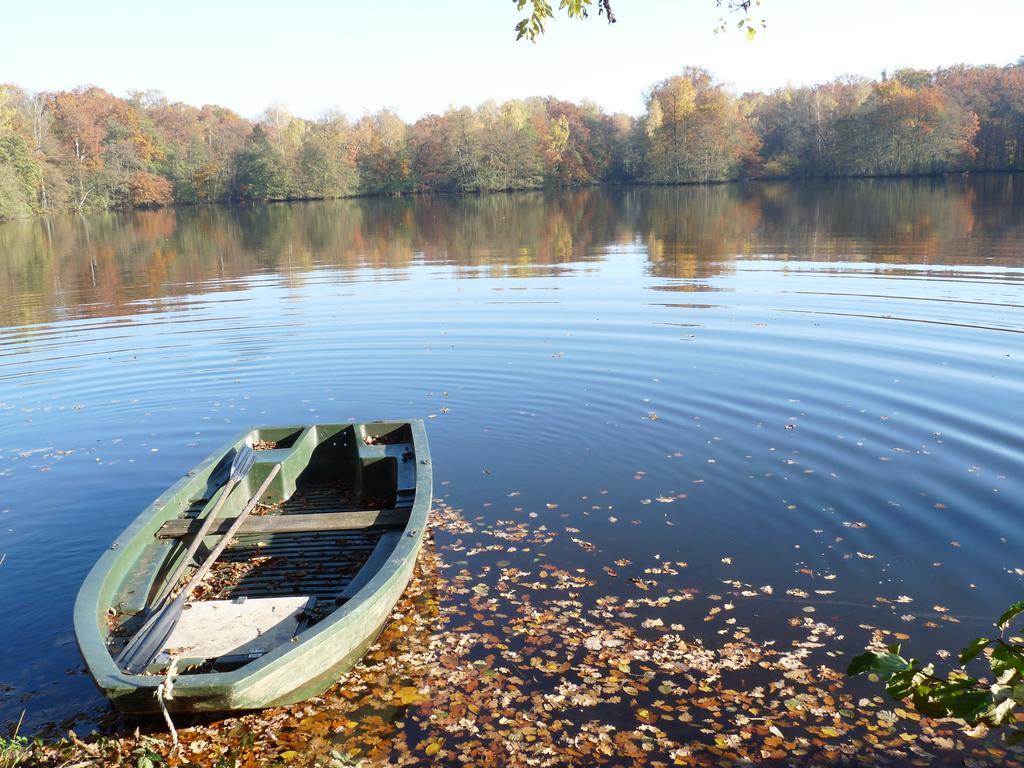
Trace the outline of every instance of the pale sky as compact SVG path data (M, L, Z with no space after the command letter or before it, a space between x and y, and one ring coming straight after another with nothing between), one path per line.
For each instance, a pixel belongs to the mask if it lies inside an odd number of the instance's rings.
M588 98L611 112L641 113L644 90L688 65L703 66L738 91L823 82L845 73L874 77L903 66L930 68L957 63L1006 65L1024 55L1024 0L843 0L765 0L755 13L769 24L751 43L740 33L714 34L721 12L712 0L612 0L619 23L610 27L601 17L579 22L557 17L539 43L514 42L514 23L522 16L512 0L180 0L173 2L123 0L0 0L0 82L11 82L32 91L65 89L92 83L123 97L131 89L164 91L170 99L196 104L217 103L252 118L274 102L283 104L298 116L313 117L335 108L354 116L388 106L408 120L452 106L475 106L489 99L550 95L577 102Z

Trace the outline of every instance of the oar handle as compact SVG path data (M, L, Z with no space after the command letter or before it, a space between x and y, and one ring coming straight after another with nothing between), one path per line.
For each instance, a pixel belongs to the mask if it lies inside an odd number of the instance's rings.
M281 469L281 464L277 463L271 469L266 478L243 510L236 518L206 559L193 576L180 595L184 595L186 599L205 576L219 556L228 545L250 513L254 510L262 496Z
M221 509L240 478L233 475L223 487L222 491L213 509L205 518L199 530L195 535L186 552L172 575L168 580L156 599L153 603L154 610L159 610L191 562L196 552L218 516Z
M248 473L255 461L255 455L250 445L246 443L236 452L229 471L229 480L225 485L214 507L204 519L200 528L192 540L187 550L173 574L167 581L153 604L153 608L158 611L163 605L189 565L219 514L227 498L235 487Z

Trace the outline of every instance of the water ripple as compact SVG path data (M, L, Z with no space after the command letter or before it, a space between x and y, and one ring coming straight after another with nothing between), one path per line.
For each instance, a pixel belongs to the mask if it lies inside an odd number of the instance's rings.
M553 531L576 527L605 559L651 560L653 553L688 562L693 588L713 592L725 578L786 587L807 570L836 593L821 602L863 617L882 596L920 595L922 621L939 601L964 623L914 640L950 648L1020 595L1024 545L1024 444L1019 415L1024 412L1024 230L1009 211L966 233L955 229L907 243L905 222L884 220L872 232L806 231L797 225L805 200L780 213L768 204L749 222L750 200L708 190L727 213L704 219L668 191L572 198L575 217L557 203L519 201L531 216L475 231L475 207L501 206L500 200L466 200L439 222L430 202L395 201L396 214L367 203L276 208L283 230L238 243L226 232L200 237L188 211L159 240L180 249L171 263L149 261L143 230L99 228L90 242L107 243L122 261L111 271L73 239L59 260L40 254L45 271L12 258L0 272L5 326L0 329L0 412L6 438L0 446L0 555L0 605L7 619L0 635L12 697L0 699L0 718L16 717L26 705L29 725L67 716L91 695L81 686L68 704L58 683L79 661L67 634L71 601L84 574L103 547L159 492L227 437L248 424L415 417L427 419L439 487L451 503L487 522L536 515ZM339 223L329 236L316 229L317 213L357 210L379 222L400 214L418 222L408 241L374 239L377 229ZM962 206L927 187L915 201L925 222L958 221L946 208ZM65 638L41 655L32 637ZM787 628L763 617L781 639ZM587 213L600 202L608 215Z

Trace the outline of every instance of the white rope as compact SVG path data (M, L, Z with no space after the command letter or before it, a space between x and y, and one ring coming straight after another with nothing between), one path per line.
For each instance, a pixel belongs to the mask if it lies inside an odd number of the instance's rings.
M164 681L159 684L156 689L156 696L172 738L171 755L177 750L179 743L176 729L164 701L173 699L173 678L177 673L177 669L178 657L173 657L168 667Z

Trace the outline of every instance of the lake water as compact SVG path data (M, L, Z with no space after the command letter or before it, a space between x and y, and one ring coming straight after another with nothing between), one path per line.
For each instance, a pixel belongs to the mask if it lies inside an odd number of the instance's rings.
M469 655L512 670L523 698L507 707L524 711L548 696L547 714L587 733L604 725L631 732L646 755L741 754L751 739L773 753L772 737L735 718L750 709L771 712L798 754L833 756L864 732L863 711L894 708L867 679L831 681L831 697L863 704L827 714L827 729L791 702L822 682L770 672L727 680L723 721L710 704L688 722L674 716L688 701L654 689L674 680L641 676L621 695L563 704L556 698L600 678L555 615L576 610L592 632L629 633L629 642L664 643L667 634L718 653L735 641L757 648L801 648L811 631L819 641L802 661L840 671L873 637L904 638L914 655L951 667L954 654L1024 592L1024 177L622 189L187 209L0 224L0 722L88 726L102 719L105 705L85 674L73 638L70 613L79 584L101 551L163 488L245 426L415 417L426 419L441 512L433 543L446 585L438 599L448 627L481 640ZM896 714L876 755L899 761L899 736L950 764L996 743L941 733ZM545 665L567 658L569 670L546 669L525 658L539 645L521 632L522 602L551 611ZM415 706L390 727L414 754L439 724ZM485 738L468 725L444 724L446 757ZM503 620L519 643L490 643L483 593ZM773 680L789 681L777 704L732 696ZM635 730L659 695L673 702L649 730ZM567 573L544 589L533 581Z

